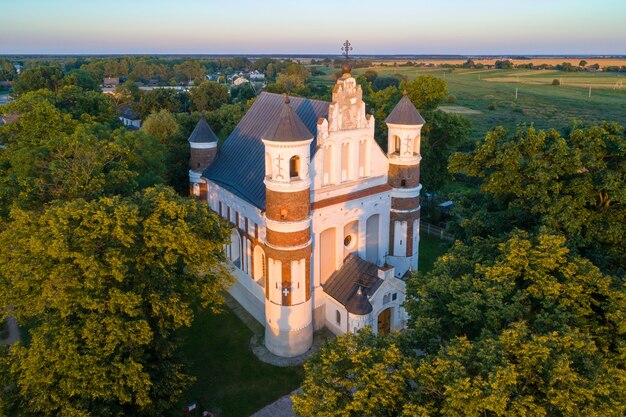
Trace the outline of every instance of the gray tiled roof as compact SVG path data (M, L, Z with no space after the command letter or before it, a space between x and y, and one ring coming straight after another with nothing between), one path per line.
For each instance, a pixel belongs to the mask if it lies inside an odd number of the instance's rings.
M203 115L199 120L189 137L188 140L191 143L204 143L217 142L218 138L212 130Z
M423 125L425 121L406 94L405 94L394 108L385 121L389 124L412 125Z
M265 172L265 150L260 138L280 115L284 105L284 95L262 92L228 138L218 150L218 154L214 162L208 167L203 176L219 184L238 196L251 203L263 211L266 207L264 178ZM327 117L329 102L294 97L290 97L290 105L309 131L313 133L313 140L311 144L311 156L315 153L316 146L317 120L321 117Z
M140 119L138 115L128 106L127 106L122 109L121 117L131 120L138 120Z
M280 114L267 129L262 136L262 138L271 141L281 142L302 141L311 139L313 136L290 105L290 100L286 95Z
M383 281L378 275L378 268L375 264L368 262L351 253L345 260L343 265L340 270L335 271L322 287L326 293L346 307L347 311L353 314L363 315L372 312L372 307L367 297L373 295L375 291L379 288ZM360 287L361 293L358 292Z

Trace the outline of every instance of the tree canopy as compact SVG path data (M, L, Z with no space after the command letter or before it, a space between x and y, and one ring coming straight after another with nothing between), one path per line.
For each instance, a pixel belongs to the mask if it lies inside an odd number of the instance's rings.
M161 415L175 404L178 396L188 380L175 354L176 330L190 324L198 306L216 308L222 301L222 292L230 282L229 274L223 265L222 245L229 239L228 229L207 206L190 199L177 196L170 188L150 188L129 197L103 197L92 201L78 200L53 203L40 214L14 209L11 214L11 226L0 233L0 304L14 306L13 315L22 323L31 322L31 341L29 346L17 344L9 350L9 380L3 384L8 414L99 416Z
M626 288L623 274L624 208L624 130L620 125L605 123L595 126L575 126L564 133L523 128L512 138L501 129L493 130L472 152L455 154L450 163L451 172L466 175L481 186L481 192L472 192L459 201L455 231L460 239L426 274L415 274L408 280L405 307L409 317L408 330L402 334L375 337L367 333L342 336L309 362L302 394L294 397L294 407L301 416L327 415L456 416L620 416L626 413L626 325ZM377 371L376 379L367 377Z

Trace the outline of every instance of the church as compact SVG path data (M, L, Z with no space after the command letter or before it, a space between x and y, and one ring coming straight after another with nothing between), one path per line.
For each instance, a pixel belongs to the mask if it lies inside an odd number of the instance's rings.
M385 121L388 127L388 147L383 150L374 139L375 118L365 112L361 87L346 67L332 90L332 103L262 92L232 133L219 148L217 138L203 117L190 136L190 192L232 225L231 243L224 248L236 279L229 293L265 327L265 345L275 356L292 357L305 353L312 345L314 331L325 327L337 334L354 331L369 325L376 334L404 328L407 317L402 305L405 297L404 277L418 266L420 214L420 133L425 121L405 94Z

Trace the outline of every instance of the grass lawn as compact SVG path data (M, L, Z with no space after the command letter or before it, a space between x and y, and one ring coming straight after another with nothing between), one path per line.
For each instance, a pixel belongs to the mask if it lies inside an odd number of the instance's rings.
M198 315L191 327L184 332L183 336L185 341L182 352L188 363L187 373L196 376L196 381L190 388L184 398L187 404L193 401L198 401L199 414L205 409L219 412L222 417L246 417L300 386L304 375L302 367L282 368L260 362L248 347L253 333L226 307L222 313L217 315L210 312L204 312Z
M440 239L423 232L420 233L419 252L419 256L418 271L421 273L426 273L431 270L437 258L444 254L451 245L451 243Z

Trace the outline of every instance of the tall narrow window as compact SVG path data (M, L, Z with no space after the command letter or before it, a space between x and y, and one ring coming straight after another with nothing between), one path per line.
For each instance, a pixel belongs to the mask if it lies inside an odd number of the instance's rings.
M299 177L300 163L300 161L299 156L293 156L290 160L290 166L289 164L290 170L290 178L294 178Z
M396 153L400 153L401 151L401 140L398 136L394 136L395 152Z

